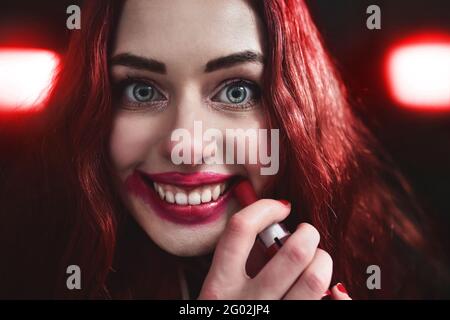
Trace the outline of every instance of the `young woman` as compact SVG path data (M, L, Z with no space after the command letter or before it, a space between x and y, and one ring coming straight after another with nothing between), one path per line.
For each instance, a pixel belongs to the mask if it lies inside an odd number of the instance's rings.
M113 298L290 299L321 299L331 288L331 299L432 297L436 275L432 259L424 254L433 252L426 229L406 184L348 105L343 87L323 47L303 0L246 1L242 0L139 0L117 1L97 0L87 2L82 11L82 29L74 32L47 106L42 112L29 116L16 151L2 162L0 245L2 260L0 267L0 297ZM170 157L174 147L170 134L177 128L193 129L194 121L201 121L204 128L214 128L222 132L229 128L275 128L280 130L280 170L275 176L261 176L259 164L175 164ZM284 220L293 235L267 264L254 265L260 249L254 245L257 233L272 223ZM248 179L262 199L242 209L231 192L236 177ZM72 265L80 266L82 288L69 291L67 268ZM209 216L192 221L183 220L181 207L205 213ZM369 266L379 266L378 280L367 279L373 274ZM192 142L188 147L194 156L204 155ZM147 200L148 192L161 195Z

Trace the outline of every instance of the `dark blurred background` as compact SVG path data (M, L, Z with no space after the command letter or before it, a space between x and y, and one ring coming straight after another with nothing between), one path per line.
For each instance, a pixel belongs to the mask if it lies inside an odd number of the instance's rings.
M352 103L356 111L390 152L400 168L409 179L428 214L437 218L444 234L450 227L450 107L439 111L425 109L414 109L402 107L396 104L388 94L384 67L386 55L391 47L403 39L417 33L439 32L450 36L450 0L393 0L377 1L355 0L308 0L314 18L335 61L337 66L349 88ZM71 32L65 28L67 16L66 7L72 4L80 4L81 1L55 0L28 1L22 0L9 1L1 0L0 5L0 47L25 47L50 49L63 55ZM366 27L367 7L374 4L381 8L381 30L370 30Z
M448 233L450 229L450 108L440 111L400 107L389 95L385 72L386 56L391 48L404 39L417 34L440 33L450 36L450 0L388 0L384 1L350 0L329 1L325 0L308 0L311 11L329 49L350 91L354 107L392 156L412 184L417 195L427 213L435 217L440 225L443 238L450 240ZM366 26L366 8L374 3L381 8L381 30L369 30Z

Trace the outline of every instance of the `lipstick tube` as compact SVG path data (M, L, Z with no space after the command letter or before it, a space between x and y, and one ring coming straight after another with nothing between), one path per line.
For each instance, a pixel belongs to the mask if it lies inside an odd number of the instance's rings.
M281 247L290 235L290 233L282 223L276 223L269 226L259 233L258 236L259 241L263 244L266 249L267 258L272 258L275 254ZM234 190L234 194L243 208L253 203L258 200L258 198L251 184L248 180L242 180L235 186Z

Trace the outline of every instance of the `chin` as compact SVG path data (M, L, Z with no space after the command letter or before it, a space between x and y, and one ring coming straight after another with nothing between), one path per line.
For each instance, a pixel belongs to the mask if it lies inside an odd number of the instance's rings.
M205 255L211 253L214 249L217 243L215 239L207 242L197 243L199 242L193 243L183 242L183 244L178 246L174 245L175 244L173 241L169 243L155 241L156 244L162 249L171 254L175 256L184 257L192 257Z

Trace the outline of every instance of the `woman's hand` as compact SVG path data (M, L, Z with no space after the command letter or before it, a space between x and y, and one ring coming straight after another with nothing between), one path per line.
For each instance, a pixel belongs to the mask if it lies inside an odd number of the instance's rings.
M348 294L347 291L343 285L344 284L339 283L332 287L332 288L330 291L331 299L334 300L352 300Z
M318 232L312 225L305 223L300 224L297 229L288 239L277 253L260 271L255 277L251 278L246 273L246 263L258 233L271 224L281 221L287 217L290 211L290 204L286 205L276 200L262 199L243 209L232 216L223 234L218 243L211 266L200 293L199 299L266 299L270 300L287 299L321 299L329 287L332 274L332 260L329 254L318 247L320 236ZM341 298L332 292L332 299Z

